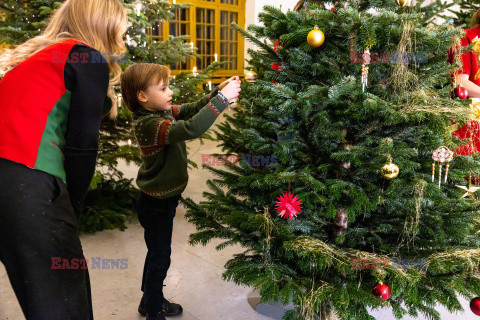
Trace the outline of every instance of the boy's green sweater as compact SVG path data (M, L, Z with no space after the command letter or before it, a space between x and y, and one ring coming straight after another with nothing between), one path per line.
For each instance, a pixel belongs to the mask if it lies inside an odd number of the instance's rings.
M133 115L135 120L134 130L141 152L142 162L136 181L139 188L146 194L162 199L181 194L185 189L188 181L186 140L198 138L211 127L216 119L227 105L223 98L217 95L218 87L207 96L196 102L179 106L174 104L169 111L158 111L152 112L145 110L140 111Z

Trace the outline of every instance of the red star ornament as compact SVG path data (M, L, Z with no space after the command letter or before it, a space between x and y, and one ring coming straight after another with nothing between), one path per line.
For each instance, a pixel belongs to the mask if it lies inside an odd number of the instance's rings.
M285 219L294 219L301 211L301 205L302 203L298 197L290 192L286 192L277 198L279 201L276 203L278 215Z

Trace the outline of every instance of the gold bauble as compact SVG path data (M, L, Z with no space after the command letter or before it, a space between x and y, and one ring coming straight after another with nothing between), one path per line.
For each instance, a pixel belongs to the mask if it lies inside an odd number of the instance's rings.
M396 4L402 7L409 6L411 2L411 0L395 0Z
M255 83L257 78L257 74L256 73L252 71L248 71L245 75L245 80L249 83Z
M382 167L380 171L383 177L387 179L392 179L398 176L399 172L399 167L390 160L389 161L389 162Z
M313 47L317 47L321 46L324 42L325 38L324 34L321 30L320 31L316 25L314 28L314 30L310 31L307 36L307 41L309 45Z

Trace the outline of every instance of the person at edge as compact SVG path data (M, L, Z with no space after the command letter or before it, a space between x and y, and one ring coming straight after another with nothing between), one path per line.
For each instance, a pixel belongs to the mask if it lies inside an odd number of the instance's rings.
M9 279L26 320L89 320L93 318L90 282L87 268L52 268L52 259L65 259L69 261L84 261L84 256L78 233L76 214L80 211L87 190L95 170L100 125L105 105L109 106L111 117L116 115L115 95L112 87L120 81L121 68L116 61L107 61L102 55L125 53L126 49L122 38L127 29L127 12L119 0L66 0L51 16L45 30L39 35L13 48L0 52L0 260L5 266Z
M172 105L172 92L169 87L170 70L165 66L147 63L137 63L126 68L121 79L122 96L128 109L133 113L135 121L134 130L141 152L142 162L136 181L141 191L136 206L139 221L144 229L144 238L148 249L144 267L141 289L144 293L138 309L139 313L147 317L147 320L164 320L166 316L179 315L182 311L182 307L165 299L163 293L163 283L170 265L171 243L174 216L181 194L185 189L188 181L186 141L199 137L211 127L217 118L228 105L228 101L235 98L239 95L241 83L238 76L233 77L226 81L204 98L194 103L181 105Z
M470 51L462 53L461 57L461 61L463 65L456 73L455 78L456 82L467 90L469 98L480 98L480 76L475 80L475 76L479 70L478 59L478 55L474 54ZM461 139L472 139L469 143L459 147L454 151L458 154L466 156L474 154L480 151L480 126L479 122L475 120L469 121L462 127L453 132L453 135ZM465 29L465 36L461 40L461 47L465 47L471 44L476 37L480 38L480 8L473 16L471 22L474 27L470 29ZM449 53L449 57L450 63L453 63L453 49Z

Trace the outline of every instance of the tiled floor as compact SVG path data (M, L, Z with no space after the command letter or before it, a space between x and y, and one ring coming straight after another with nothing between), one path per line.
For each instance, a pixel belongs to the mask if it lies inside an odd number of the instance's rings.
M184 219L185 209L179 205L174 224L172 255L172 263L167 278L165 290L166 297L184 306L184 312L182 316L169 319L186 320L267 320L274 319L255 312L247 301L248 296L252 294L252 288L239 286L222 280L223 267L233 254L243 250L238 247L230 247L220 251L213 249L218 242L210 243L206 247L200 246L191 247L188 243L188 235L195 231L195 227ZM124 320L141 319L136 310L141 296L140 285L146 249L143 237L143 231L138 222L133 221L125 232L117 231L105 231L92 235L82 235L81 238L86 258L99 257L106 259L128 259L128 269L93 269L90 263L90 271L95 319L100 320ZM201 154L220 152L214 142L207 141L202 145L196 140L188 143L190 156L200 167L191 171L189 184L183 196L198 201L202 198L202 192L206 189L205 182L209 177L208 172L200 168ZM2 264L0 264L0 320L19 320L24 318L7 278ZM463 300L462 304L467 311L463 314L450 314L439 307L443 320L467 320L480 319L470 312L467 301ZM389 310L371 312L377 319L393 320L394 318ZM128 177L135 177L135 168L125 168Z

